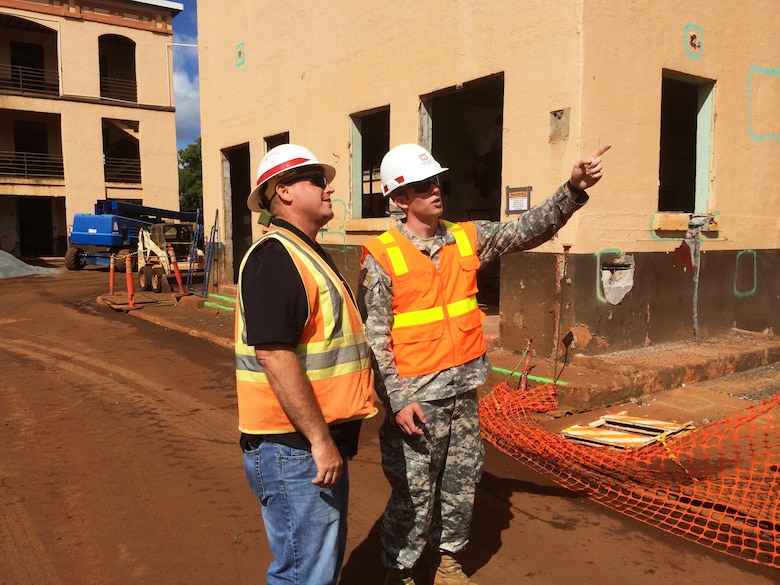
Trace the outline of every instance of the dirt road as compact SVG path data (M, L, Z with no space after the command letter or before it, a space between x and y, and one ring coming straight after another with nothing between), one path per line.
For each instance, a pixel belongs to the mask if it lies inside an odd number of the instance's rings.
M50 277L0 280L0 583L6 585L261 584L269 558L257 502L243 478L237 436L231 351L100 306L93 300L107 288L107 274L99 269ZM762 585L778 582L778 571L727 557L630 520L557 487L508 458L489 450L485 473L479 489L475 523L464 567L481 585L590 583L647 585L681 583ZM384 571L379 563L378 527L388 491L378 460L377 417L364 426L361 450L349 469L352 480L349 543L341 584L382 584Z

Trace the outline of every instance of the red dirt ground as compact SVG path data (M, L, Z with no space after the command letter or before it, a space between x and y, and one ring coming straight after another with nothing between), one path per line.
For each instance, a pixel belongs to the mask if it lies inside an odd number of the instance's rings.
M94 298L107 292L107 273L97 269L51 277L0 280L0 584L30 585L263 583L269 556L257 502L245 483L237 440L234 380L231 350L98 305ZM765 585L779 581L777 571L727 557L627 519L563 489L489 448L486 468L478 492L471 542L463 566L482 585L591 583L647 585L681 583ZM360 585L383 582L378 529L388 489L379 464L378 417L364 425L360 452L350 465L352 484L348 551L340 583Z

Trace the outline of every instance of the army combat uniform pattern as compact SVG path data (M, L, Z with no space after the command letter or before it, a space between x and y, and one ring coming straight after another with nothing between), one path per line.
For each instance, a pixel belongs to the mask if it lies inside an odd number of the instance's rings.
M485 450L481 441L476 388L485 383L490 364L487 354L457 366L422 376L401 377L395 364L391 340L393 289L390 276L370 254L365 257L359 282L366 310L365 330L374 354L377 392L389 414L380 431L383 470L392 488L392 493L385 512L382 529L383 563L392 569L412 569L428 542L443 551L457 553L467 545L476 485L481 476ZM472 221L477 231L477 254L481 268L505 254L531 249L549 240L588 199L587 193L571 191L567 185L563 185L549 198L511 222ZM441 223L431 241L413 236L400 221L397 228L424 254L438 266L438 254L442 247L457 242L450 231ZM423 436L407 436L397 425L392 414L414 402L419 403L426 417Z

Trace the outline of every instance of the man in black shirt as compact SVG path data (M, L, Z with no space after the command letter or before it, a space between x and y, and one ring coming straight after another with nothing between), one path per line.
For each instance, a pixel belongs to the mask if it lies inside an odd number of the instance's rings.
M361 421L376 414L369 350L354 297L327 253L315 241L320 228L333 217L331 199L335 169L318 161L311 152L301 146L288 144L271 149L261 161L256 186L248 200L249 209L261 212L261 221L270 228L246 253L240 269L237 311L236 366L240 429L245 471L251 488L260 499L267 536L274 558L266 575L268 583L335 584L344 558L348 496L347 460L356 454Z

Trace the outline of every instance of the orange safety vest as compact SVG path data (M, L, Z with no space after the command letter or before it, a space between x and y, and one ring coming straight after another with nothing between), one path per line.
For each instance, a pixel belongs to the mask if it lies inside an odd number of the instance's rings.
M280 405L256 356L255 348L246 344L244 304L241 294L243 267L256 246L272 237L282 243L290 255L304 283L309 305L309 315L299 343L295 349L326 421L329 425L374 416L377 412L373 398L373 376L370 360L370 349L362 327L361 317L344 284L326 262L304 241L288 230L273 227L252 245L242 260L239 276L235 347L239 429L247 434L271 434L292 432L296 430ZM274 283L262 283L272 287Z
M443 222L455 238L455 243L446 245L439 251L439 268L398 230L393 228L364 244L364 255L369 252L391 277L394 294L392 304L393 318L391 337L395 362L402 377L425 375L463 364L484 354L486 349L481 325L485 318L477 303L477 272L481 264L475 252L477 245L476 227L470 222L459 224Z

